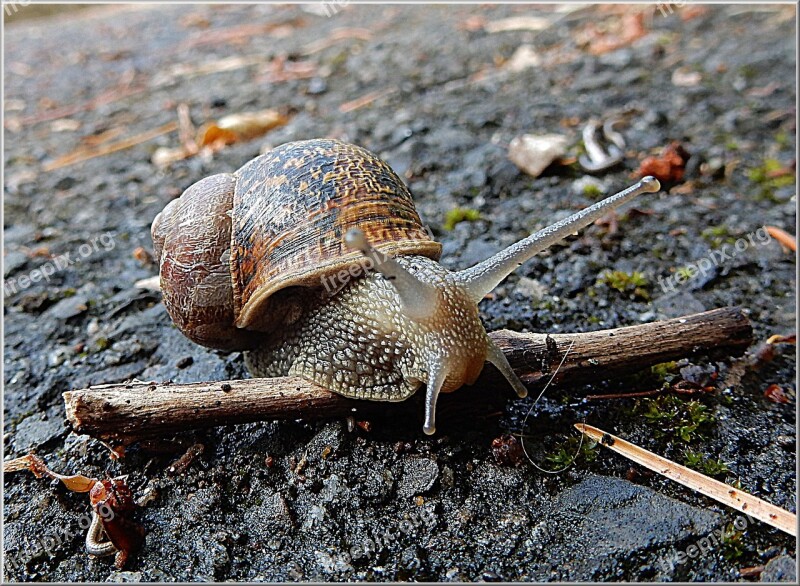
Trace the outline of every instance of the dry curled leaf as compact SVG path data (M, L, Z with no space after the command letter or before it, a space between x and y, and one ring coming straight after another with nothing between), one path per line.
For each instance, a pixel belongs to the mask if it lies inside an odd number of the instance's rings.
M116 478L109 478L96 482L91 489L89 497L93 510L100 520L105 534L116 550L115 565L118 569L122 569L131 555L140 549L144 541L145 531L144 527L132 519L137 506L133 498L132 493L126 482L127 476Z
M783 404L787 404L791 402L790 397L786 393L783 388L776 384L772 384L767 387L764 392L764 396L771 401L777 403Z
M641 163L637 173L638 177L644 177L650 175L665 183L671 183L683 181L685 165L689 158L689 152L677 141L666 146L660 155L645 158Z
M75 475L67 476L58 474L50 470L43 461L37 456L33 454L28 454L26 456L3 462L3 472L5 473L27 469L33 473L38 479L46 475L51 478L60 480L69 490L76 492L89 492L98 480L81 475Z
M206 125L200 130L197 142L202 147L215 145L220 142L227 144L254 139L277 127L285 125L288 121L287 117L272 108L263 111L239 113L223 117L217 122L213 122Z
M501 465L505 465L518 466L524 462L524 451L520 442L515 436L508 434L503 435L493 440L491 444L491 451L497 463Z
M766 343L770 345L779 344L796 344L796 333L786 335L774 335L767 339Z
M116 550L115 566L121 570L131 554L138 550L144 542L145 529L131 518L137 508L126 482L127 477L109 478L101 480L80 475L65 476L51 471L41 458L32 453L22 457L3 462L3 473L25 470L29 470L38 478L47 477L58 479L71 491L89 494L90 503L95 515L100 521L105 534Z
M154 262L152 254L142 246L136 248L133 252L133 257L140 263L144 266L152 264Z

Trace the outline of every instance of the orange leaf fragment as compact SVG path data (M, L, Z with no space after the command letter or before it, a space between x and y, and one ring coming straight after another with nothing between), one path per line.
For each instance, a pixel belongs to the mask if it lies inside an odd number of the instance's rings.
M288 118L274 109L269 109L261 111L233 114L222 118L218 121L210 123L202 127L198 136L198 142L201 147L222 143L231 144L235 142L251 140L277 127L284 125L288 122Z
M33 454L28 454L26 456L3 462L3 471L4 473L28 469L38 478L46 476L62 481L67 488L75 492L89 492L98 480L80 475L65 476L52 472L39 457Z
M796 237L792 235L780 228L773 226L764 226L769 235L780 243L784 248L794 252L797 250L796 243Z
M655 157L647 157L641 163L637 173L638 176L643 177L650 175L654 176L662 182L679 182L683 180L685 165L689 158L689 154L686 150L679 142L675 141L665 147L660 155Z
M776 403L787 404L791 402L790 398L788 397L783 388L776 384L770 384L764 392L764 396L771 401Z

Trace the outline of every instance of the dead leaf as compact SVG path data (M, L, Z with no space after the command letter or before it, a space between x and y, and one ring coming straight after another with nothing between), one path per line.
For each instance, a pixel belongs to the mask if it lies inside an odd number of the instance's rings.
M3 472L5 473L22 470L26 469L30 471L38 478L45 476L60 480L69 490L76 492L89 492L98 480L79 475L64 476L51 471L39 457L33 454L29 454L25 456L3 462Z
M263 111L233 114L222 118L216 123L212 122L201 128L197 140L199 146L203 147L218 144L221 140L222 144L230 144L234 142L247 141L256 138L277 127L285 125L288 121L287 117L272 108Z
M554 161L566 153L569 140L566 136L557 134L547 134L545 135L521 135L511 140L508 149L509 159L520 169L532 177L537 177Z
M764 396L771 401L775 403L786 404L790 403L791 401L790 397L788 396L783 388L776 384L772 384L767 387L764 392Z
M686 150L680 143L676 141L665 147L660 155L655 157L647 157L642 161L636 174L640 177L651 175L666 183L679 182L683 180L685 164L689 157L689 153Z
M767 339L766 343L771 345L778 344L796 344L796 334L790 334L785 336L781 335L774 335Z

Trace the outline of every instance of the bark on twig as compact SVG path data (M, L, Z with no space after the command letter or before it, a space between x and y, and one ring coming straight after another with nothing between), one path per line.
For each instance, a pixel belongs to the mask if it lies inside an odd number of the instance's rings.
M403 408L403 404L349 400L296 376L184 384L130 383L102 385L63 393L67 417L76 432L107 440L123 441L168 435L192 429L274 419L316 419L354 415L365 418L371 413ZM703 352L720 350L728 354L740 354L752 343L752 330L748 319L739 308L724 308L679 318L616 329L574 334L526 334L503 330L490 333L528 387L543 385L556 370L570 344L574 344L553 382L567 381L573 384L623 377L655 364ZM513 396L496 371L487 365L475 386L485 394L491 388L494 395Z

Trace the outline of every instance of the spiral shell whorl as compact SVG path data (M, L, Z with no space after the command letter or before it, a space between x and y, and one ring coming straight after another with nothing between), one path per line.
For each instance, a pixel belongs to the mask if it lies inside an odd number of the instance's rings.
M234 198L232 257L236 326L268 330L270 325L264 318L270 314L267 299L282 289L295 286L321 287L321 277L347 268L360 260L360 254L346 248L342 238L350 228L359 227L380 251L393 256L412 254L438 259L442 248L424 230L407 187L387 164L365 149L334 140L318 139L284 144L250 162L235 173L237 180Z
M170 202L154 220L151 231L154 243L154 252L160 268L161 288L166 309L176 326L190 339L204 346L226 350L241 350L253 347L257 343L256 334L234 327L234 308L230 261L231 223L230 212L232 208L235 179L232 174L219 174L204 179L190 186L181 197Z

